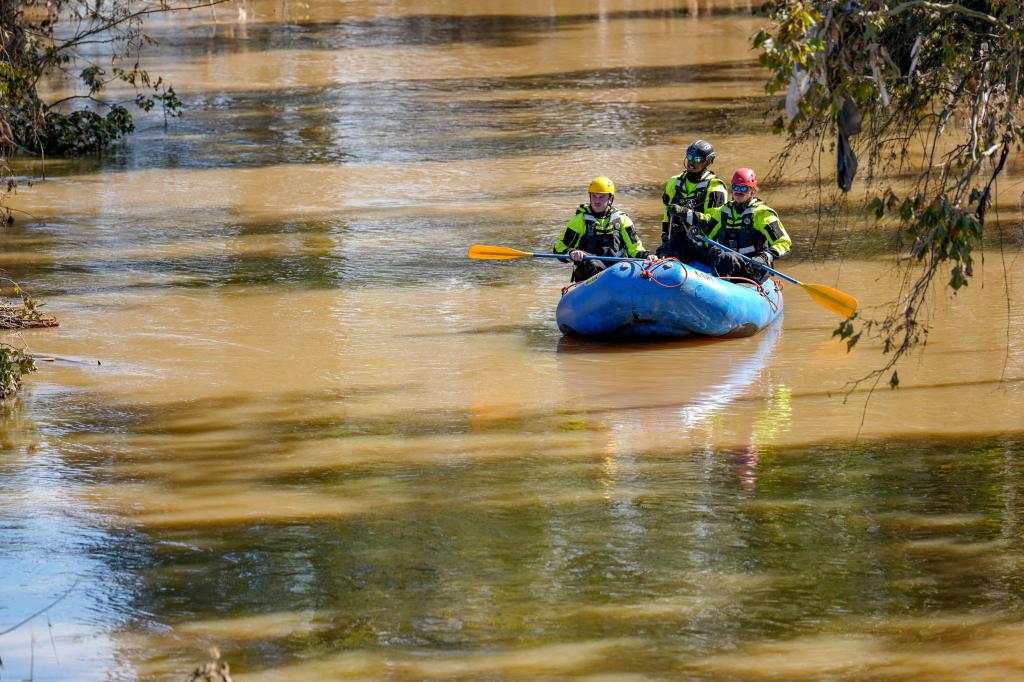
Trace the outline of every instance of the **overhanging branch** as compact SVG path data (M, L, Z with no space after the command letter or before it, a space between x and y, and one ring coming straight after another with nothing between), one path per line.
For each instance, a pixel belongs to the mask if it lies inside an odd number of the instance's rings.
M865 12L865 16L878 17L885 17L898 15L908 10L919 7L939 12L960 14L981 20L1007 31L1012 31L1012 28L995 17L980 11L971 9L958 4L942 4L925 0L910 0L895 7L875 12Z

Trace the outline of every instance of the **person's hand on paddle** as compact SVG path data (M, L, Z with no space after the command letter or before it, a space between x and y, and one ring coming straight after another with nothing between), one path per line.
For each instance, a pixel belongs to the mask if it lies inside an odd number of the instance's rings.
M751 255L751 260L758 262L768 267L772 267L774 259L774 254L772 251L768 250Z
M574 249L569 252L570 259L575 263L579 263L583 261L587 255L591 255L586 252L578 249Z
M691 242L698 247L707 248L706 244L703 238L703 233L700 228L695 225L689 225L686 229L686 233Z
M668 207L668 213L686 225L693 225L695 221L695 212L691 209L678 204L670 204Z
M741 256L735 252L714 248L711 253L712 265L716 275L721 276L725 276L743 272L745 262Z

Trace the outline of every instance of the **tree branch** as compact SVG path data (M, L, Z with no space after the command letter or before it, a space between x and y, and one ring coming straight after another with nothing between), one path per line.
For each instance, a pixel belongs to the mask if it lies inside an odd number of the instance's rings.
M132 21L139 20L146 15L180 11L187 11L222 4L230 0L209 0L199 3L179 6L165 5L138 10L119 17L104 17L97 25L92 28L76 34L69 40L55 47L57 52L61 52L83 43L85 39Z
M941 4L924 0L910 0L895 7L877 12L865 12L865 16L878 17L894 16L916 7L920 7L941 12L957 13L981 20L1007 31L1013 31L1010 26L1000 21L995 17L979 11L970 9L957 4Z

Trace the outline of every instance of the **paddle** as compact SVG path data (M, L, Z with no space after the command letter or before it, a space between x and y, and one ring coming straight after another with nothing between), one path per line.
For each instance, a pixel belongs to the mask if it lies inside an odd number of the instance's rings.
M803 283L706 237L701 236L707 243L727 251L735 253L743 259L787 281L799 286L807 292L815 302L843 317L852 317L859 303L855 297L825 285ZM506 247L482 245L478 244L470 247L467 254L469 258L491 260L503 260L527 257L542 257L568 259L567 254L541 253L523 251ZM587 255L583 259L611 262L633 261L639 262L644 259L630 258L606 257Z
M810 284L801 282L776 270L750 258L732 249L716 242L705 236L701 235L702 239L709 244L737 255L744 260L765 270L787 281L799 286L810 295L815 302L843 317L850 317L855 313L858 303L856 298L846 293L821 284Z
M474 259L497 260L503 260L527 257L541 257L556 258L568 260L568 254L543 253L527 252L511 248L476 244L471 246L468 251L467 256ZM641 263L644 259L635 258L606 257L586 255L583 260L596 260L608 262L636 261Z

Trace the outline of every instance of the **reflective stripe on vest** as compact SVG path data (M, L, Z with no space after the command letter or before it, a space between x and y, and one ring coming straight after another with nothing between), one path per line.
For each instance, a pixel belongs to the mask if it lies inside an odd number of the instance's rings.
M706 175L706 170L704 175L702 175L701 181L696 184L691 192L687 193L685 185L685 174L681 174L677 179L672 201L677 204L683 201L689 201L693 204L689 208L702 211L706 200L706 193L710 180Z
M724 234L720 236L721 243L742 254L746 255L760 250L758 242L766 241L764 236L754 228L754 215L757 202L752 202L741 214L736 215L732 206L721 212L721 228Z
M597 233L598 218L588 211L583 214L584 223L586 227L585 232L581 239L578 248L596 255L616 255L624 246L621 236L622 218L624 214L614 209L609 219L609 230L601 234Z
M591 213L587 212L583 215L586 228L586 236L593 237L596 235L596 226L598 222L598 218ZM610 217L609 225L617 232L621 227L621 220L623 213L613 210L612 214Z

